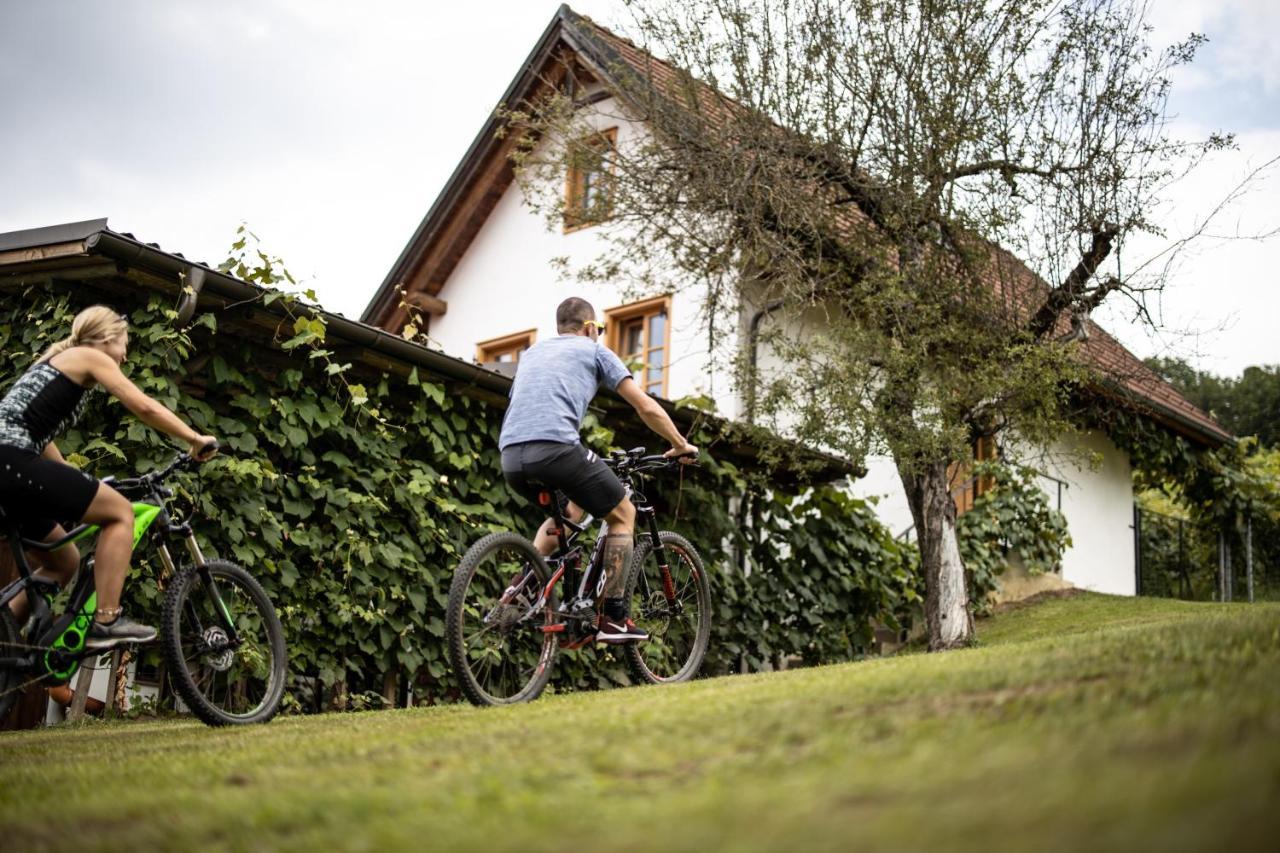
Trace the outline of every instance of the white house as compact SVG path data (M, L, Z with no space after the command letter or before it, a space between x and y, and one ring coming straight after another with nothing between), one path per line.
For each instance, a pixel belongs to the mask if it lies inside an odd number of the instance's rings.
M561 279L554 259L567 258L571 266L595 260L607 246L588 216L552 227L526 204L509 160L513 139L496 134L502 123L495 115L481 130L367 307L362 321L399 333L409 318L406 303L428 317L426 332L446 353L503 369L535 341L555 334L553 308L565 296L585 295L605 317L608 344L623 356L648 365L636 377L652 393L672 400L693 395L710 395L722 415L742 418L745 408L730 387L728 376L711 369L700 293L694 288L674 288L672 294L630 302L621 287L582 292L581 286ZM1117 594L1134 594L1136 587L1133 535L1133 494L1129 459L1102 433L1085 436L1083 449L1059 446L1019 460L1037 466L1051 502L1065 513L1075 544L1064 557L1063 580L1080 587ZM609 76L622 66L643 74L670 73L669 66L562 5L498 103L521 104L569 61L591 82L574 92L603 144L624 146L647 130L614 95ZM1114 396L1137 401L1143 413L1198 444L1213 446L1232 439L1229 434L1152 373L1104 331L1092 325L1084 352L1108 377ZM896 470L888 457L872 457L867 475L851 486L857 494L879 496L878 513L894 533L909 531L911 518ZM597 183L591 166L571 171L566 183L567 209L589 210ZM741 306L738 339L724 342L728 347L753 345L749 329L768 318L752 306ZM1100 464L1082 465L1083 450ZM769 353L760 353L762 367L768 364Z

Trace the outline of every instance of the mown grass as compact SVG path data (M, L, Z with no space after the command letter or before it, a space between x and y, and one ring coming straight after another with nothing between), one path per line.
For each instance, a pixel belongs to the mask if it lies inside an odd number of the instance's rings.
M683 686L552 697L518 708L490 710L456 707L285 719L255 729L211 730L190 722L94 724L0 737L0 845L5 849L372 849L849 850L1276 849L1280 844L1280 605L1212 605L1083 595L1013 610L980 624L980 646L946 655L915 655L807 670L705 681Z

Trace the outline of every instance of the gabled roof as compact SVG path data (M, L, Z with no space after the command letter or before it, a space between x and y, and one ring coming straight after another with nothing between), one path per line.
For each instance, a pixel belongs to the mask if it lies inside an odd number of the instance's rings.
M360 318L363 322L389 329L402 328L406 317L400 306L398 287L403 284L410 290L436 295L513 179L514 173L508 157L510 141L499 139L499 132L503 125L495 109L472 143L379 287ZM542 74L566 44L564 29L579 17L565 5L561 5L496 105L515 104L528 98L538 88Z
M508 156L513 140L501 138L502 122L495 113L483 127L361 316L364 322L391 330L402 328L406 319L396 287L433 296L438 293L497 203L515 178ZM550 70L563 64L566 50L617 91L616 75L630 72L651 83L657 92L687 98L686 76L667 63L562 4L499 102L512 106L534 99ZM1106 378L1098 390L1196 442L1212 446L1232 441L1234 437L1157 375L1097 324L1087 321L1088 338L1081 347L1087 362ZM999 250L1002 283L1007 298L1019 303L1031 302L1047 284L1010 252ZM733 108L733 102L711 94L709 87L694 94L712 120L718 112ZM855 207L848 207L852 219L863 219Z

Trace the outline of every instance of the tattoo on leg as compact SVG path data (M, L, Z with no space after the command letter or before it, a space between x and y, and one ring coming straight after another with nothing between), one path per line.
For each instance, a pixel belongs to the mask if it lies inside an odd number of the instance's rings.
M604 597L615 598L623 596L625 576L635 544L631 534L607 534L603 555L603 566L606 573Z

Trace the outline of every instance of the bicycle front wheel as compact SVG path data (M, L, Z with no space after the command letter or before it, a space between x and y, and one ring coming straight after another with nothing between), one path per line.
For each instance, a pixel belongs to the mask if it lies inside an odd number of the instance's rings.
M701 558L686 538L669 531L660 531L659 536L667 559L660 561L648 535L639 537L628 577L626 590L633 620L651 634L648 641L623 645L625 657L632 676L641 683L664 684L692 680L697 674L708 650L711 625L711 594L708 580Z
M286 651L283 629L272 603L259 583L243 568L231 562L214 560L201 567L187 567L172 580L165 595L161 635L167 670L177 694L197 717L210 726L267 722L278 712L286 683Z
M446 616L449 659L466 696L474 705L502 705L530 701L540 695L547 684L558 643L556 633L543 629L553 626L556 597L553 589L540 613L534 609L549 580L547 564L526 538L514 533L497 533L483 537L468 550L454 574Z

